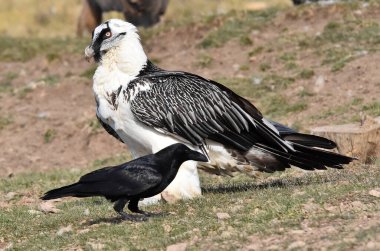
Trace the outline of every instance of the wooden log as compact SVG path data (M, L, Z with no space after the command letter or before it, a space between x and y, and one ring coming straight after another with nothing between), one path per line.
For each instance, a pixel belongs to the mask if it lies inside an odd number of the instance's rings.
M368 118L362 123L358 123L339 125L324 126L311 129L311 133L320 136L330 139L337 143L337 149L339 153L350 156L357 157L360 161L365 162L371 162L376 158L380 158L380 117L376 118Z

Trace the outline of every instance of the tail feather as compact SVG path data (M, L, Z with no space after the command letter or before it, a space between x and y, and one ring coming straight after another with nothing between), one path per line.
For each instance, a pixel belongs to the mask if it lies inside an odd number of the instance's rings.
M344 164L348 164L355 159L350 157L349 157L332 152L314 148L295 143L292 143L294 150L293 152L285 152L274 149L264 145L258 144L251 148L245 155L246 159L254 165L258 166L261 171L268 172L281 171L293 165L305 170L325 170L327 167L341 169ZM260 151L262 155L258 154ZM258 156L260 157L258 162Z
M333 149L337 147L336 143L328 139L318 136L299 133L291 133L293 134L283 135L283 139L302 145L312 147L317 147L327 149Z
M57 198L73 196L74 197L86 197L91 196L91 195L82 191L83 185L79 183L75 183L75 184L70 185L55 189L49 191L44 194L41 198L42 200L46 200L57 199Z

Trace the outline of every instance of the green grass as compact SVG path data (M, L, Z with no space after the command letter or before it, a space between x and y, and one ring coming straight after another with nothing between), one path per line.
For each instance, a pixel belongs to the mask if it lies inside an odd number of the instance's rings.
M0 116L0 130L4 129L5 128L11 124L12 124L13 120L10 116Z
M50 128L46 130L43 136L44 141L45 143L49 143L53 141L53 140L56 136L57 132L55 129L50 129Z
M19 74L14 72L6 72L3 77L2 81L0 81L0 93L4 93L11 92L12 90L12 81L17 78Z
M380 102L378 101L376 101L365 105L363 105L362 110L366 113L372 116L380 116Z
M87 79L92 79L97 67L95 66L93 66L87 69L81 74L79 75L82 77L89 78Z
M280 118L292 113L302 111L307 108L307 103L303 100L295 102L289 102L281 93L282 91L291 86L295 79L290 77L284 77L276 74L266 73L268 75L256 77L260 79L260 83L255 85L255 79L241 78L218 78L217 81L230 88L238 94L251 100L256 107L266 116L275 119Z
M57 55L76 54L82 53L86 45L88 45L89 41L88 39L62 38L19 38L15 38L8 36L0 35L0 61L26 61L31 59L37 56L44 56L51 60L53 56L58 57Z
M204 53L200 53L195 64L197 66L202 68L206 68L210 66L213 62L214 61L212 57L212 56L208 55L210 54Z
M315 74L313 70L309 69L304 69L299 73L299 77L302 79L309 79L315 75L313 74Z
M12 242L14 249L32 250L42 249L67 249L71 247L81 247L89 250L92 243L102 243L106 249L119 249L126 246L130 249L162 249L173 243L193 241L194 249L203 248L212 242L214 248L222 246L226 249L240 248L247 242L250 235L257 234L268 236L279 233L279 229L298 229L303 220L307 219L317 225L322 221L333 219L348 223L353 219L359 219L362 212L356 210L328 212L324 209L325 205L338 206L349 201L360 201L367 206L366 213L376 212L379 208L376 198L367 195L368 191L380 185L380 177L376 167L363 166L339 171L330 170L320 173L298 173L294 171L279 173L256 182L244 176L239 176L232 178L223 178L201 174L204 196L190 201L184 201L174 204L160 204L148 207L147 210L169 212L169 215L161 218L153 218L146 222L141 223L119 222L111 204L101 198L75 199L64 199L56 204L62 211L55 214L45 214L38 211L38 196L49 189L76 181L80 175L90 170L66 169L37 173L21 174L11 178L0 179L0 190L4 194L12 191L18 194L9 202L9 206L0 212L0 234L6 243ZM373 229L357 233L358 240L372 239ZM334 235L326 235L327 240L346 236L351 229L347 229ZM216 212L224 212L229 214L232 218L221 221L216 218ZM304 209L311 199L319 207L311 212ZM72 230L61 235L56 235L60 228L72 225ZM26 195L35 202L29 204L19 204Z
M337 123L343 123L356 122L360 121L359 111L363 111L365 115L366 114L375 117L380 116L380 102L376 101L368 103L363 104L364 100L361 98L355 98L350 101L344 104L331 108L329 108L319 114L312 117L312 119L321 120L325 120L331 118L338 118ZM350 113L353 109L357 113Z
M274 7L269 9L260 11L252 11L240 12L232 11L225 15L218 17L218 22L223 23L217 29L210 31L200 43L199 46L203 48L207 48L220 47L233 38L240 37L240 42L244 45L250 45L253 43L249 37L248 38L246 34L253 30L259 30L263 28L265 24L274 18L277 11Z
M46 84L44 85L52 86L58 84L60 79L60 76L56 75L47 75L47 76L40 79L40 81L42 81Z

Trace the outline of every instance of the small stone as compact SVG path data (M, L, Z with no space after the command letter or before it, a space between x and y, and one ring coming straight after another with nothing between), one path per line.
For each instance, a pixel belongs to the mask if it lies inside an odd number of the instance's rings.
M27 211L29 214L34 215L40 214L42 212L32 209L31 209Z
M54 204L50 201L46 201L48 202L44 202L39 205L39 210L45 213L57 213L61 211L60 209L56 208Z
M219 212L217 213L216 214L218 219L221 220L229 219L232 217L227 213Z
M172 229L173 228L169 225L165 224L163 226L165 232L169 233Z
M5 201L9 201L13 199L14 199L14 197L18 194L15 192L8 192L5 196Z
M377 188L369 191L369 195L379 198L380 196L380 188Z
M41 112L37 113L37 118L41 119L45 119L45 118L49 117L49 112Z
M61 236L66 233L72 232L73 231L72 226L73 225L69 225L65 227L62 227L58 230L56 234L57 236Z
M86 217L87 216L90 214L90 210L87 208L86 208L83 213Z
M82 229L77 231L78 234L82 234L86 233L90 231L90 229L86 228L87 229Z
M314 85L314 89L313 90L318 93L319 92L324 88L325 84L325 80L324 76L320 76L322 75L318 76L316 80Z
M260 85L261 84L263 79L259 77L252 77L252 83L255 85Z
M305 246L307 244L303 241L296 241L292 243L288 246L288 250L296 249L297 248L301 248Z
M304 232L304 230L293 230L289 233L293 234L297 234L297 235L305 233Z
M167 247L166 251L185 251L187 247L188 244L186 243L176 243L178 244L174 244Z

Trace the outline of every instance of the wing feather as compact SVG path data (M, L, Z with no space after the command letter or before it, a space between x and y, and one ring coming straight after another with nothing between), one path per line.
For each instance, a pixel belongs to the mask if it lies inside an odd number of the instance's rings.
M175 134L196 145L200 146L204 145L206 139L210 139L215 140L223 144L231 145L242 150L247 150L254 144L258 142L269 145L281 151L288 152L291 148L273 129L266 125L260 112L250 103L227 88L215 82L200 77L196 75L180 72L160 72L153 74L140 77L132 81L142 81L152 86L149 90L139 92L131 102L131 109L134 115L138 120L147 125L168 132Z

